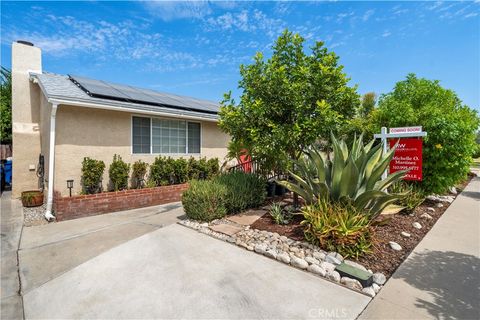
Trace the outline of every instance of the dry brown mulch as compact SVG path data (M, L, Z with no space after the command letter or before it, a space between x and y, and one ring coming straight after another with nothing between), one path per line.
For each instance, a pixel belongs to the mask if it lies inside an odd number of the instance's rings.
M287 225L280 225L276 224L272 217L267 213L260 218L251 225L251 228L273 232L286 236L294 240L300 241L304 241L304 235L303 228L300 224L304 217L300 215L295 215L291 222Z
M388 224L374 227L374 245L371 253L359 258L358 260L352 259L375 272L382 272L389 278L397 268L429 231L450 205L449 203L443 201L443 207L439 208L435 207L436 203L425 200L423 204L416 208L411 215L399 214L394 215ZM275 232L295 240L300 241L304 240L303 227L299 224L304 218L300 215L296 215L291 223L287 225L277 225L268 213L264 215L250 227L271 232ZM395 251L390 248L389 241L394 241L401 245L403 249L402 251ZM466 181L457 187L457 189L463 190L473 177L471 174ZM415 229L412 224L417 221L422 225L422 229ZM424 213L428 213L433 219L428 219L419 217ZM410 238L406 238L400 235L402 231L410 233ZM427 211L428 206L435 208L435 212Z

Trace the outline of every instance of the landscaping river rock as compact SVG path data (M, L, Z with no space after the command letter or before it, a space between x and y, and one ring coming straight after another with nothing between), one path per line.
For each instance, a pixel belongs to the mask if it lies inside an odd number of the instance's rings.
M362 287L359 281L346 277L341 277L335 268L343 262L361 270L372 273L372 271L357 263L343 258L338 252L327 252L316 246L306 242L294 240L278 234L263 230L251 229L250 226L241 226L240 231L230 235L215 231L210 228L220 224L229 224L239 227L239 225L225 219L213 220L210 224L204 223L200 223L193 220L183 220L178 223L213 237L236 245L264 256L306 271L318 276L325 278L372 297L379 291L381 286L385 283L386 277L380 273L373 274L374 284L368 287Z

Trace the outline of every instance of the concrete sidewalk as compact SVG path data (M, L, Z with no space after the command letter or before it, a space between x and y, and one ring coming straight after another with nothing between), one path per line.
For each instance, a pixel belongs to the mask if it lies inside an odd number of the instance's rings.
M1 299L0 316L1 319L23 319L23 315L22 298L19 294L20 290L20 285L18 271L18 258L17 253L23 226L23 213L20 201L16 199L11 199L11 191L4 191L1 196L1 286L0 295Z
M476 177L456 199L430 231L398 269L380 292L362 313L361 319L480 319L480 178Z
M130 241L114 248L25 294L24 301L26 318L53 319L97 319L101 318L120 319L259 319L355 318L365 307L371 298L310 274L178 225L171 225Z

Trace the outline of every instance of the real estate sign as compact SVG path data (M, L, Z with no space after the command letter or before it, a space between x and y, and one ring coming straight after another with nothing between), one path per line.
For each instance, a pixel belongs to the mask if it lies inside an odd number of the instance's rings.
M397 145L392 161L390 163L390 173L402 170L409 170L403 180L409 180L422 181L422 139L416 138L401 138L399 139L390 139L389 142L390 148L394 147L396 143Z
M400 133L418 133L422 132L422 126L415 126L411 127L403 127L391 128L389 129L389 133L393 134L395 133L399 134Z
M397 148L395 152L389 168L391 173L401 170L408 170L407 174L404 178L404 180L411 180L422 181L422 137L425 137L428 133L423 131L421 126L410 127L391 128L387 134L387 127L381 127L381 134L374 134L374 138L381 139L384 153L387 153L388 147L392 148L398 142ZM382 176L383 179L387 178L387 171L386 169Z

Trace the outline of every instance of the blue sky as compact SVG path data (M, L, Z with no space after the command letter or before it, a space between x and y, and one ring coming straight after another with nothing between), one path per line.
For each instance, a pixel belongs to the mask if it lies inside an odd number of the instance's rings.
M358 84L359 93L373 91L379 94L389 92L397 81L403 80L408 73L413 72L422 77L440 80L443 86L455 90L463 101L472 108L480 109L480 0L459 2L244 2L105 2L99 1L77 2L1 2L1 64L7 67L11 65L11 42L17 39L28 40L43 49L43 67L45 71L66 74L74 74L217 101L221 100L223 93L232 90L238 97L239 64L249 64L256 51L262 51L268 56L273 42L285 27L298 32L307 39L307 46L320 39L339 55L352 84Z

